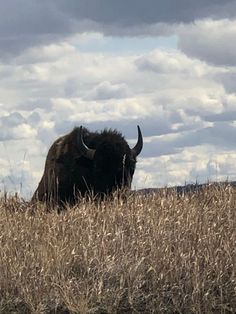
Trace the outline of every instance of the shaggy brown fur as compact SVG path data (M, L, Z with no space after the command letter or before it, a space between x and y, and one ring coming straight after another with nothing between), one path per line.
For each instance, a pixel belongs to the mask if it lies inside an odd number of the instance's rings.
M76 201L78 194L83 196L88 192L92 192L96 194L105 194L109 193L115 188L123 186L130 187L136 163L136 157L124 138L120 133L115 130L105 130L100 133L96 132L90 132L86 129L83 129L83 139L86 145L92 149L97 149L93 161L83 156L78 147L77 137L79 128L74 128L74 130L68 134L57 139L50 148L46 160L44 173L38 187L33 196L33 200L37 200L51 202L66 202L73 203Z

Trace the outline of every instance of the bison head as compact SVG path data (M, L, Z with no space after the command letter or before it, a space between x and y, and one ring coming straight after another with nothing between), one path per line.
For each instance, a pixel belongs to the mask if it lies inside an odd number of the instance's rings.
M131 149L125 139L118 133L111 133L111 131L105 131L98 141L96 143L96 149L87 146L83 138L83 129L81 126L77 136L78 146L79 150L83 157L87 158L92 162L93 172L93 181L92 186L95 193L103 193L112 192L113 188L130 187L135 169L136 162L136 158L142 150L143 144L142 134L138 125L138 139L136 145Z

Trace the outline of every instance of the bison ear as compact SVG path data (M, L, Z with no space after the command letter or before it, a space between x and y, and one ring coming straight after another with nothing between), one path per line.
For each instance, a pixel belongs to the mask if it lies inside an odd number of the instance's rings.
M96 150L88 148L88 146L84 143L83 138L82 131L83 133L83 128L81 125L79 129L78 128L77 139L78 149L82 156L83 156L91 160L95 159L94 158L94 155Z
M143 139L141 131L139 126L137 126L138 130L138 139L136 144L132 150L132 153L133 151L135 157L139 155L143 147Z

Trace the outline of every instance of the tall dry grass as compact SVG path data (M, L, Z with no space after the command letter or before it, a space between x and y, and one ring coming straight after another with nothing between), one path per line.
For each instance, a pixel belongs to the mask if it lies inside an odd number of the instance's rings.
M1 198L0 203L0 313L166 313L236 313L236 190L230 187L209 186L197 193L180 196L173 192L164 191L148 195L132 195L99 203L82 200L80 204L59 214L55 211L47 212L43 204L34 205L15 198Z

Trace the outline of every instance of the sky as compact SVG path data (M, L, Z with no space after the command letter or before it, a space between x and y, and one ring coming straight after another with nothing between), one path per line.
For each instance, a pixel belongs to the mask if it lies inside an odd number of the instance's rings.
M58 137L71 131L73 127L82 125L93 131L107 127L116 128L123 133L131 148L137 138L137 124L141 127L144 139L144 148L139 156L132 185L133 189L179 185L187 183L230 180L236 180L236 0L180 0L176 1L166 0L40 0L0 0L0 191L18 192L27 199L32 195L42 175L47 152L50 146Z

